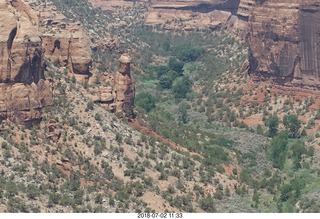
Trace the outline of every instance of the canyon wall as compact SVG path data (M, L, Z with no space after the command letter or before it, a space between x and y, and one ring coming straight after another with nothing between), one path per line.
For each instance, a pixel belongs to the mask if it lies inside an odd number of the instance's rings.
M69 72L79 74L88 74L91 66L92 62L91 40L85 32L79 23L71 22L66 22L66 17L57 11L55 6L48 2L44 8L43 5L39 5L35 8L38 12L39 20L39 30L41 34L43 41L43 46L45 50L44 54L47 59L64 67L68 68Z
M41 115L41 109L45 106L52 104L52 100L51 96L49 83L45 80L44 75L43 54L42 41L38 33L38 21L37 17L29 7L19 0L14 0L8 1L4 0L0 0L0 47L1 51L0 68L0 120L10 119L19 122L26 122L40 119Z
M170 30L176 29L183 30L188 30L211 29L213 30L226 27L231 17L236 13L240 0L167 0L135 0L131 1L117 0L88 0L93 6L101 8L102 10L109 11L116 13L120 8L131 6L138 3L143 3L147 5L149 9L145 17L145 25L150 26L160 26L165 29Z
M189 30L209 29L214 30L224 28L231 28L246 40L249 47L250 74L257 76L257 80L272 79L280 84L289 84L299 86L320 86L320 34L319 36L320 2L317 0L198 0L152 0L147 3L149 9L145 16L145 24L151 26L159 26L167 30ZM147 1L95 0L89 0L95 5L99 5L103 10L104 6L118 4L117 9L132 5L138 2L145 2Z
M268 0L264 1L257 1L252 3L252 7L247 10L247 14L240 12L239 17L244 20L247 15L248 19L247 40L250 50L250 73L256 75L259 80L265 78L270 78L281 84L291 84L301 86L320 86L320 38L319 34L320 26L319 20L320 18L320 3L316 0Z

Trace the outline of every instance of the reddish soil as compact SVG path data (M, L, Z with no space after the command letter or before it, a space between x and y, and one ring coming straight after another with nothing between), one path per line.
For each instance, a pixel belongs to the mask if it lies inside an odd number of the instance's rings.
M282 97L280 96L284 96L290 99L295 104L301 101L303 102L312 97L315 102L309 108L312 113L316 112L320 107L320 98L318 98L320 95L320 90L317 90L297 87L283 86L275 84L271 81L264 81L257 84L252 77L248 77L245 84L241 86L245 94L241 99L241 102L246 104L247 107L249 107L253 104L258 105L266 103L273 105L270 101L272 101L277 96L281 102ZM242 119L243 122L250 127L255 126L259 124L263 125L264 123L262 120L262 115L258 114ZM298 117L306 125L310 118L310 113ZM307 131L308 135L317 132L320 124L316 121L315 127ZM272 98L268 103L264 101L265 94L269 94ZM281 121L284 115L280 113L278 116ZM252 95L248 94L252 91Z
M249 127L259 125L259 124L262 125L264 124L260 115L254 115L248 118L245 118L242 120L245 124L249 126Z
M170 141L170 140L167 139L153 131L139 123L136 119L132 119L129 123L129 125L133 128L134 128L142 133L144 133L150 136L152 136L157 139L166 144L170 146L171 148L176 149L183 152L188 152L192 155L196 155L200 156L199 154L192 152L189 151L189 150L182 146Z
M56 167L64 174L68 176L72 175L71 174L69 169L68 171L67 168L65 165L60 164L56 164Z

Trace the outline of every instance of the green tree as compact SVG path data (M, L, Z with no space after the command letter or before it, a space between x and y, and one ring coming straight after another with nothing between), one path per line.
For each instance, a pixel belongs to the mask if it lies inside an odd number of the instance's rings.
M297 201L297 200L301 195L301 190L305 187L306 183L304 178L297 178L297 177L292 180L291 180L289 184L285 184L280 187L280 193L281 191L280 199L283 203L284 202L290 199L290 200L294 200Z
M162 48L166 51L169 51L170 49L170 45L171 47L170 42L167 38L166 40L164 40L162 44Z
M287 201L292 195L293 191L293 186L290 184L285 184L281 186L280 191L281 191L280 200L283 202Z
M166 74L167 76L171 78L172 82L173 81L179 77L183 75L175 71L171 70L169 70Z
M296 143L292 145L292 153L293 151L292 157L293 161L292 166L293 164L293 169L296 170L300 168L301 168L301 163L300 165L301 159L302 154L306 154L307 153L307 149L305 147L304 142L300 141L297 141Z
M185 76L177 78L175 81L174 81L172 89L174 93L175 97L175 98L179 99L182 98L186 98L187 93L191 91L191 87L192 83L188 77Z
M188 122L188 118L187 111L190 107L190 105L185 102L183 102L179 105L178 110L179 120L183 122L182 123L186 124Z
M292 138L294 138L298 137L299 133L298 133L301 126L301 122L298 118L298 116L294 114L292 114L284 116L283 120L283 124L288 132L288 136Z
M278 131L279 121L278 117L275 115L272 116L265 121L265 125L269 128L269 136L272 137L276 135Z
M159 84L162 89L170 89L172 86L172 81L173 83L172 77L171 77L168 75L162 75L159 79Z
M196 48L189 46L191 45L181 44L183 45L179 45L175 47L174 48L174 55L176 55L178 59L179 59L186 62L195 61L203 54L205 50L201 48Z
M61 198L62 197L58 194L54 193L50 193L49 198L48 207L52 207L57 204L58 204Z
M139 93L135 99L135 105L143 109L147 112L150 112L154 107L155 109L155 98L149 93Z
M283 132L280 133L272 139L271 144L271 148L272 152L271 153L273 164L273 166L279 169L283 169L284 164L285 162L287 150L288 141L287 137L287 133Z
M155 69L156 75L157 73L157 78L159 78L163 75L167 73L169 71L169 67L164 65L159 65L161 66L156 66Z
M95 198L95 203L98 204L102 204L103 203L103 199L102 194L101 195L100 193L96 195Z
M87 112L93 110L94 108L94 102L90 101L87 103L87 105L85 111Z
M180 74L178 75L182 75L183 71L184 63L180 61L179 61L176 59L171 57L169 60L168 65L169 68L174 71L178 73Z
M35 185L31 184L27 186L27 197L30 199L34 199L40 195L40 193L39 188Z

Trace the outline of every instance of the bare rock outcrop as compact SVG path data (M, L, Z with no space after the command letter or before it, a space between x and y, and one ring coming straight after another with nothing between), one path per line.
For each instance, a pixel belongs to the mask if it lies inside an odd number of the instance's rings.
M248 30L248 25L249 17L251 16L253 8L256 6L256 0L240 0L240 2L237 10L236 19L234 19L234 23L232 24L235 30L239 31L242 36L244 36L247 34Z
M23 3L19 0L15 0L8 2L4 0L0 0L0 21L1 27L0 38L1 52L0 69L1 73L0 82L14 82L29 83L33 81L38 82L43 76L43 71L41 63L42 59L41 39L37 33L37 22L36 18L31 11L27 11L23 6Z
M226 27L232 15L236 13L237 8L239 4L239 0L207 0L179 1L175 0L171 1L165 0L153 0L150 9L146 17L145 25L162 25L166 29L182 29L186 30L209 29L213 30Z
M58 142L61 136L62 132L60 128L59 127L58 123L53 119L52 119L48 121L48 127L47 138L56 143L57 142Z
M303 86L307 85L320 87L320 40L319 33L320 25L319 21L320 17L320 2L316 0L266 0L264 1L256 1L254 6L250 13L248 21L248 34L247 39L250 49L250 72L259 76L259 78L271 78L281 84L287 83L299 85Z
M83 29L78 23L70 22L69 23L65 22L65 16L58 12L55 6L51 4L47 3L46 7L39 5L37 9L39 12L40 28L41 36L43 40L43 46L45 50L44 56L53 62L57 63L61 66L67 67L71 73L82 74L88 74L92 63L92 55L91 44L92 44L90 39Z
M0 0L0 45L1 49L0 70L0 120L9 119L18 122L26 122L39 119L41 116L41 109L45 106L52 104L49 84L44 77L43 56L42 41L38 34L38 22L37 18L31 9L19 0L14 0L8 1L4 0Z
M101 104L111 111L116 113L120 117L132 117L133 115L135 91L135 85L132 73L130 67L131 59L129 55L123 54L119 59L119 70L114 74L108 74L102 75L100 79L102 84L98 86L92 90L92 97L93 101ZM109 84L107 86L104 84Z
M116 108L116 112L122 114L124 113L125 115L129 116L133 114L134 103L135 89L134 81L130 68L131 59L126 53L119 58L119 69L117 73L115 75L115 84L116 98L115 102Z

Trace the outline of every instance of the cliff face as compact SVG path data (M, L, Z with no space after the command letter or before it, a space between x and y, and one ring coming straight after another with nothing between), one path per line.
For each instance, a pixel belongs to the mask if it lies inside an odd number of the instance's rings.
M25 8L22 2L18 1L10 1L10 4L4 0L0 0L0 21L1 25L0 40L1 51L0 68L1 73L0 78L0 83L9 82L24 83L37 82L43 78L43 71L41 63L42 61L42 55L41 40L37 33L37 21L35 16Z
M145 17L145 24L149 26L154 26L159 25L166 29L192 30L203 29L216 29L226 27L231 16L236 13L240 0L150 0L152 1L144 0L134 0L130 1L118 0L88 0L94 7L99 7L103 10L115 12L121 8L131 6L135 3L139 2L148 5L149 9Z
M38 22L37 18L30 9L19 0L5 1L7 0L0 0L0 46L1 50L0 69L0 120L9 119L21 122L25 122L40 118L41 107L52 104L52 102L49 85L45 80L44 75L42 42L38 34Z
M260 77L272 78L279 83L284 83L289 82L299 85L305 85L320 86L320 38L319 33L320 25L319 21L320 17L320 3L316 0L268 0L261 2L257 2L251 11L248 21L248 36L247 38L250 49L250 69L251 73L256 74Z
M146 17L145 24L148 25L162 25L166 29L182 29L186 30L209 29L213 30L226 27L233 14L235 14L240 1L238 0L205 0L181 1L173 0L175 1L161 0L155 0L151 2L151 6L149 11Z
M78 74L85 74L89 73L89 69L92 64L92 55L90 45L90 41L85 33L81 30L77 30L77 31L73 33L66 31L54 34L48 34L46 33L42 35L43 41L43 45L46 49L45 52L45 56L52 61L60 64L60 65L68 68L70 72Z
M53 62L59 63L60 65L68 68L70 72L78 74L85 74L89 73L89 69L92 64L92 59L91 42L88 36L85 32L81 26L76 23L67 23L63 20L67 19L61 14L57 10L52 4L47 3L46 7L39 5L37 9L39 12L40 24L40 28L41 36L43 40L43 46L45 50L44 56L49 59Z

